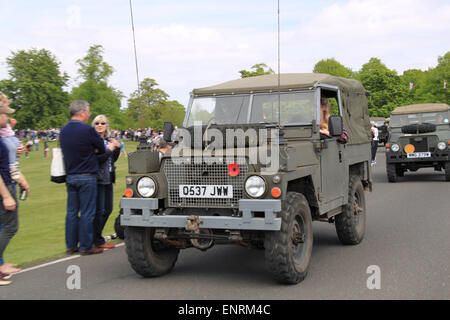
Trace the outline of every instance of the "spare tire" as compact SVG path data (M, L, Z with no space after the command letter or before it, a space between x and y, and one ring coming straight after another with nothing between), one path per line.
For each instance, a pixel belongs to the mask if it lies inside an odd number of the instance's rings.
M409 134L422 133L426 133L435 132L436 130L436 126L435 124L427 123L424 123L420 124L414 124L406 125L401 128L402 132L402 133Z

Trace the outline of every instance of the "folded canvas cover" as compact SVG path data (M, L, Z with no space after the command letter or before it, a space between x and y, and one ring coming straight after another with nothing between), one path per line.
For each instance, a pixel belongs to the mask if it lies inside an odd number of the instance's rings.
M445 104L433 103L429 103L425 104L417 104L402 106L395 108L391 113L391 115L395 115L410 114L416 113L437 112L442 112L449 111L450 109L449 105Z

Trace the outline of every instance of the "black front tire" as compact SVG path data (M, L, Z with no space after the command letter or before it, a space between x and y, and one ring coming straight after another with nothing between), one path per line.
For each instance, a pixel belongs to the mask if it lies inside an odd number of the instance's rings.
M348 203L343 208L343 212L335 217L335 226L338 237L342 244L347 245L358 245L363 239L365 234L366 222L366 209L364 188L359 176L351 176L349 182L349 188Z
M173 268L177 260L179 252L179 249L174 247L165 245L158 240L154 239L155 228L129 227L125 228L125 240L128 259L133 269L139 274L144 277L157 277L169 273Z
M264 244L266 265L277 281L286 284L296 284L304 280L307 275L310 262L313 244L313 240L312 219L310 209L307 200L302 194L294 192L289 192L282 204L282 209L280 216L282 219L280 231L269 231L265 233L265 240Z
M397 182L398 178L396 166L395 164L387 164L386 167L387 173L387 177L389 182Z
M125 237L125 227L121 225L120 219L121 221L121 216L123 213L123 209L120 209L119 215L116 218L114 224L114 230L118 238L123 240Z
M450 181L450 161L447 161L444 165L445 175L445 179L446 181Z
M396 167L396 172L398 177L404 177L404 174L406 170L399 166Z

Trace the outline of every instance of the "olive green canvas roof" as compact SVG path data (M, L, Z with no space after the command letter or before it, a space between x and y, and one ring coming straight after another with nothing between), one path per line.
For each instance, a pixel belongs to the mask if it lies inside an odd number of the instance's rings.
M340 90L343 110L343 120L349 134L349 144L356 144L367 143L371 141L370 125L367 101L367 92L359 81L353 79L349 79L318 73L289 73L280 75L280 91L299 90L307 90L321 85L328 85L337 87ZM193 90L193 96L205 96L235 94L245 94L263 92L274 92L278 91L278 74L271 74L234 80L208 87Z
M196 89L193 90L193 94L197 96L214 95L235 94L255 92L263 92L278 91L278 74L271 74L234 80L208 87ZM344 88L350 91L365 91L362 85L356 80L332 76L327 74L313 73L288 73L280 75L280 91L308 89L320 84L326 84L336 86L341 89Z
M449 111L450 107L446 104L430 103L426 103L428 104L417 104L402 106L395 108L391 113L391 115L398 115L416 113L437 112Z

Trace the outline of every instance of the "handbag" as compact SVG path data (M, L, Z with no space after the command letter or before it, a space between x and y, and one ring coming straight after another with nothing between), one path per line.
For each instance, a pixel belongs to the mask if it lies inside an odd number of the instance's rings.
M64 183L66 180L66 174L62 150L61 148L57 147L58 148L53 148L53 156L51 164L51 181L57 183Z

